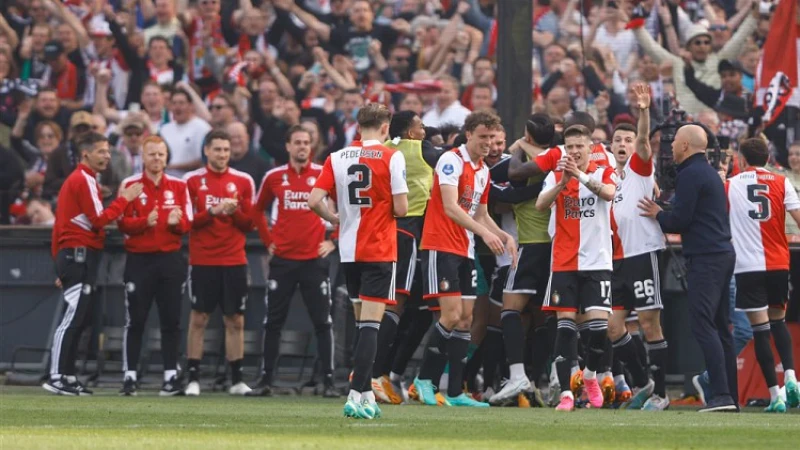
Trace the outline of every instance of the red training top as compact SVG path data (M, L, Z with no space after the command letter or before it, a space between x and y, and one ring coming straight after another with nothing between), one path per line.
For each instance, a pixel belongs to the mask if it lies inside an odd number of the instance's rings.
M185 182L178 178L163 174L158 186L145 174L138 174L125 179L121 184L121 189L138 182L143 183L143 190L138 199L129 203L124 212L124 216L118 221L118 228L125 236L124 244L127 251L134 253L145 253L174 252L181 249L181 236L190 230L193 217L193 210ZM179 222L175 226L168 225L168 217L171 211L176 208L181 209L183 214ZM158 218L155 226L148 226L148 216L155 208L158 212Z

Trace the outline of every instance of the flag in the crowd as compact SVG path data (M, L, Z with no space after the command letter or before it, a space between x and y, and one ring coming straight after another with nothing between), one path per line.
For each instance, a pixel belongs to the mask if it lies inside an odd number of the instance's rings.
M408 82L385 85L384 90L393 93L418 93L416 94L435 93L441 91L442 86L441 81L435 80L424 80L426 81Z
M762 59L759 64L756 76L756 91L755 100L756 106L762 106L764 110L764 115L762 119L763 126L768 126L778 118L785 106L790 105L800 108L800 93L798 89L798 36L796 19L797 5L797 0L782 0L772 15L772 23L765 42Z

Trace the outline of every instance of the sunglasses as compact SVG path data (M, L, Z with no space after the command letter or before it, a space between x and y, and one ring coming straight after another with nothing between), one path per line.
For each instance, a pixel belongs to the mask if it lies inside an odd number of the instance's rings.
M696 40L694 41L694 45L698 46L709 45L711 44L711 41L707 39L703 39L705 40Z
M713 25L709 27L710 32L711 31L726 31L728 30L728 26L726 25Z

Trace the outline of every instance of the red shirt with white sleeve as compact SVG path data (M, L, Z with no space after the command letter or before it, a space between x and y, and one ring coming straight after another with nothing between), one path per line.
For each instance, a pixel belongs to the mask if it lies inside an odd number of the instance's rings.
M246 234L254 228L251 211L255 193L255 185L253 179L248 174L229 168L222 172L216 172L206 167L187 173L184 177L193 207L194 217L189 242L189 261L191 265L204 266L231 266L248 264L245 252ZM237 208L232 215L212 215L209 210L226 199L235 199L239 202Z
M755 168L751 167L730 178L726 184L729 206L732 238L736 254L735 273L758 272L780 270L789 270L790 257L788 244L785 232L785 212L800 209L800 200L790 181L782 175L773 173L762 167Z
M666 247L664 235L657 221L641 215L641 211L638 206L640 200L644 198L653 198L655 185L653 160L645 161L635 152L628 160L623 169L618 175L618 182L612 211L615 224L614 245L614 259L616 260L635 256L651 252L662 250Z
M386 147L378 140L355 141L349 146L332 154L327 158L315 187L326 191L335 196L339 213L339 249L342 262L395 262L397 257L396 221L393 211L393 196L408 193L408 189L405 179L405 159L401 152Z
M561 191L552 206L553 211L550 232L553 239L552 264L551 268L553 272L606 270L612 270L612 229L611 202L605 201L573 177ZM586 171L588 177L604 184L616 184L616 174L611 167L601 168L591 161ZM563 171L549 173L544 182L543 192L554 187L563 177Z
M442 185L455 186L458 190L458 205L472 218L480 204L487 204L488 200L490 175L488 166L481 159L477 163L473 163L466 147L462 146L445 153L438 160L435 170L433 188L426 212L421 242L421 249L442 251L474 259L474 237L472 232L457 224L446 215L441 190Z
M95 172L82 162L66 179L59 192L52 236L51 249L54 258L60 249L70 248L85 247L95 250L103 250L105 239L104 227L120 217L129 202L123 197L118 197L104 210Z

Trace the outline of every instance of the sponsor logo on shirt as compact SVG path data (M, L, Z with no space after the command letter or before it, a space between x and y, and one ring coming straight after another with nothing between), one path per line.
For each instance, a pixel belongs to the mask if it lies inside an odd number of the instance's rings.
M594 197L577 198L573 197L564 197L564 219L573 219L592 218L596 216L595 209L596 198Z
M289 210L310 210L310 209L307 203L310 193L308 192L301 192L289 190L284 191L283 202L284 209Z
M452 164L445 164L442 169L442 172L446 175L450 175L454 173L454 168Z

